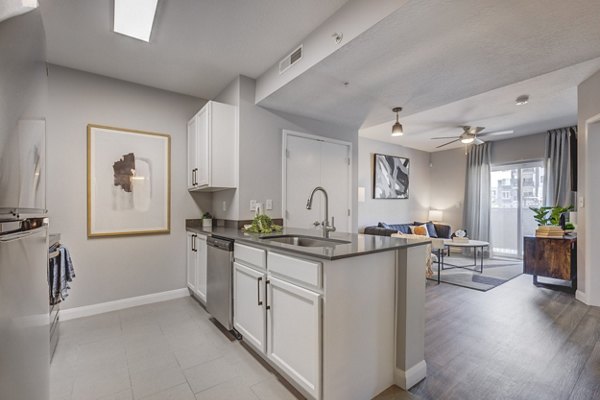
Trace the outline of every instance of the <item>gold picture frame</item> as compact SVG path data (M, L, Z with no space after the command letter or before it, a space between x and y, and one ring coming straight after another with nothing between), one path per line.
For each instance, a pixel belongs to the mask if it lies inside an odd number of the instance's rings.
M113 127L104 125L87 124L87 237L93 238L163 234L169 234L171 225L171 138L168 134Z

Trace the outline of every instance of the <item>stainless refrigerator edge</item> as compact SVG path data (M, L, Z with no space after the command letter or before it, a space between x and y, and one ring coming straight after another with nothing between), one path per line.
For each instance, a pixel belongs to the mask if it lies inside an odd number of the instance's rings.
M44 29L39 9L0 21L0 400L49 400L49 292L47 279L48 257L48 221L46 213L45 160L45 134L47 102L47 78Z

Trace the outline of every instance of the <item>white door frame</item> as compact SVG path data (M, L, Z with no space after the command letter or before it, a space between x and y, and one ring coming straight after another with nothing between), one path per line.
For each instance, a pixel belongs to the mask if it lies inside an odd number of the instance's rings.
M585 188L583 193L585 202L584 209L585 219L584 235L585 245L583 261L584 272L584 283L583 287L585 292L581 291L581 282L578 281L578 289L576 292L576 298L586 304L596 306L600 305L599 295L593 291L600 291L600 287L592 287L592 263L593 257L592 244L590 239L592 232L592 228L590 219L591 215L587 211L587 205L591 204L590 199L590 190L592 182L590 167L590 155L586 145L585 152ZM585 121L585 130L584 134L586 139L586 144L589 139L591 126L600 123L600 114L597 114ZM578 257L578 269L582 265ZM578 203L580 194L578 194ZM580 211L578 206L577 211ZM578 221L580 217L578 214Z
M283 136L282 145L282 208L283 226L287 225L287 173L287 145L289 136L293 136L320 141L323 142L348 146L348 154L349 160L348 167L348 206L351 214L347 216L348 224L348 230L350 233L353 229L352 218L354 212L352 198L353 167L353 150L351 142L340 140L322 136L284 129L282 132ZM311 194L308 192L307 196Z

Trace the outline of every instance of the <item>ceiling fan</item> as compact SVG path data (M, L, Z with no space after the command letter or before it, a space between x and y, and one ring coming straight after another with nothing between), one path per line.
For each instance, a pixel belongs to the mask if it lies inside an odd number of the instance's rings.
M454 139L446 143L436 147L436 148L440 148L449 145L458 141L465 144L472 144L479 145L485 142L479 138L483 136L489 137L493 135L496 136L513 133L513 130L509 130L489 132L480 133L486 128L484 127L460 126L463 130L462 134L458 136L448 137L437 137L431 138L432 140L449 139Z

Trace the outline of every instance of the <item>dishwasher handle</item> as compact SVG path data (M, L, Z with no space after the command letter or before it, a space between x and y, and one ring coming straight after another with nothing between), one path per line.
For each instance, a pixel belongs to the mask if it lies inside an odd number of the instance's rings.
M227 251L232 251L233 249L233 241L225 238L211 236L207 238L207 244L208 246L216 248Z

